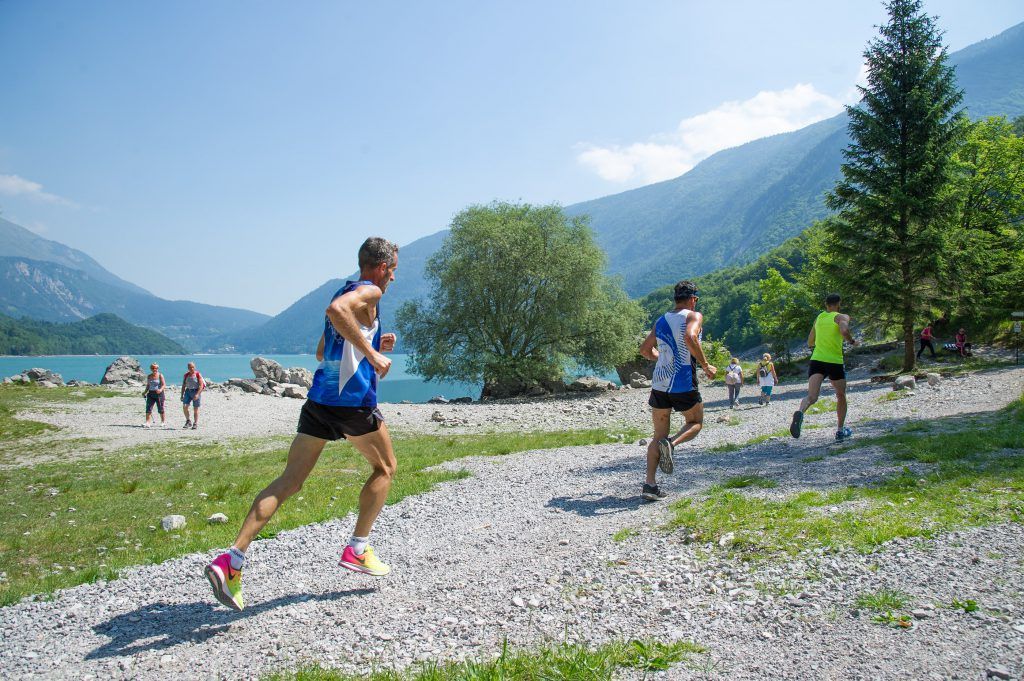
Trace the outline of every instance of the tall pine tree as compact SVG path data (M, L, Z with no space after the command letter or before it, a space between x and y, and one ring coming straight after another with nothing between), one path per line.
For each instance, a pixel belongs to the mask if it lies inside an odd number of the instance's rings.
M943 231L955 209L951 191L952 158L966 130L967 118L959 108L962 98L935 20L924 13L921 0L891 0L885 5L890 18L864 52L868 71L867 86L859 88L863 99L857 106L847 107L851 143L844 152L843 176L827 199L829 207L840 212L829 224L833 270L845 298L857 304L860 318L900 328L905 344L904 371L915 368L914 327L932 311L944 288L939 279L945 261Z

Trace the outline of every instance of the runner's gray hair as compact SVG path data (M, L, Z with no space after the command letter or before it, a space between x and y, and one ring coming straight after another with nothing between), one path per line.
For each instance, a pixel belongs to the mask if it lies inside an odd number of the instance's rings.
M389 267L393 267L396 262L396 256L399 249L397 245L387 240L380 237L370 237L364 241L359 250L358 255L358 262L360 269L371 269L382 263L386 263Z

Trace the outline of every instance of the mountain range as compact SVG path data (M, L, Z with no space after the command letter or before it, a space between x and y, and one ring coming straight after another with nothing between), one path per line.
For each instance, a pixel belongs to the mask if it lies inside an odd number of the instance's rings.
M7 220L0 219L0 313L13 317L24 317L53 322L71 322L86 319L100 313L112 313L129 322L156 330L192 351L211 349L219 337L261 324L269 320L270 316L248 310L184 301L171 301L158 297L138 286L115 276L85 253L39 236Z
M822 198L839 177L842 152L848 143L846 113L792 132L771 136L716 153L678 178L565 207L569 215L588 215L597 241L608 255L608 273L620 276L628 293L637 298L678 279L751 262L827 214ZM218 349L246 352L312 352L321 331L324 308L344 280L332 278L272 318L252 311L162 299L106 271L88 255L45 239L0 218L0 313L56 321L72 321L109 311L131 322L156 329L191 350ZM1024 114L1024 23L949 55L965 94L964 105L973 118L995 115L1014 117ZM401 246L398 275L381 304L382 324L391 328L395 310L405 301L430 294L422 267L444 241L446 229Z
M608 273L622 277L626 291L636 298L657 288L685 277L695 277L725 267L750 263L828 214L822 198L840 176L842 152L849 142L845 112L796 131L767 137L713 154L679 178L565 207L570 215L589 215L595 237L608 256ZM965 91L964 106L973 118L1002 114L1010 118L1024 114L1024 22L997 35L951 54L950 62L956 67L959 85ZM309 351L320 334L324 308L343 280L329 281L262 326L223 337L221 342L249 351ZM391 329L395 310L407 300L430 294L421 266L440 246L448 230L442 230L401 247L399 273L382 301L382 324Z

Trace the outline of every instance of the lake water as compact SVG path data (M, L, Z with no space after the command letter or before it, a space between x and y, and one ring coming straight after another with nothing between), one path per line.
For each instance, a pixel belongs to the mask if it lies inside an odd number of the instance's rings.
M394 403L403 401L424 402L439 394L449 398L469 396L475 399L479 397L481 386L469 383L428 382L406 371L408 356L400 353L391 353L392 366L386 378L378 382L378 397L380 401ZM189 361L195 361L198 370L204 377L216 382L222 382L230 378L253 378L250 361L256 355L226 354L206 355L136 356L145 372L151 363L156 362L169 383L179 384ZM0 377L15 375L29 368L43 368L60 374L65 381L76 379L99 383L107 367L117 358L117 356L0 356ZM314 372L319 364L314 355L261 355L286 367L303 367Z
M408 356L401 353L391 353L392 366L386 378L378 382L378 399L383 402L396 403L405 400L422 403L437 395L449 398L470 396L475 399L479 397L481 385L469 383L428 382L406 371ZM222 382L230 378L252 378L250 360L256 355L228 354L204 355L136 356L145 372L151 363L156 362L169 383L179 384L189 361L195 361L198 370L204 377L216 382ZM0 356L0 377L15 375L29 368L43 368L60 374L65 381L76 379L98 383L107 368L118 356ZM261 355L286 367L302 367L314 371L319 364L313 355ZM617 377L608 374L607 379L618 383Z

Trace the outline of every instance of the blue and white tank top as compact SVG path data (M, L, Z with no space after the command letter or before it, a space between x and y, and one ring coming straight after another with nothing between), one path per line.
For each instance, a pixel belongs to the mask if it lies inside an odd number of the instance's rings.
M692 356L685 340L687 319L693 310L683 309L669 312L660 317L655 324L654 330L657 341L659 356L653 374L652 389L670 393L679 393L697 390L696 369L696 361Z
M377 376L375 370L363 354L337 332L329 318L325 316L324 335L324 357L314 374L312 385L307 394L308 399L327 406L372 407L377 405ZM370 327L359 325L359 331L375 350L380 350L381 333L378 310ZM373 285L369 280L349 281L333 296L333 300L363 285Z

